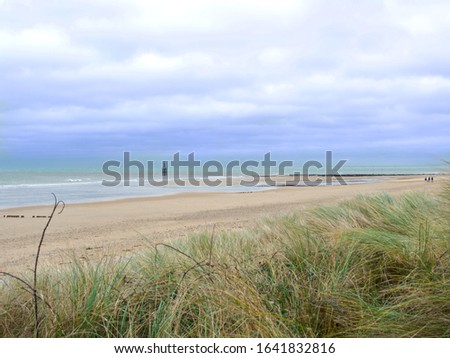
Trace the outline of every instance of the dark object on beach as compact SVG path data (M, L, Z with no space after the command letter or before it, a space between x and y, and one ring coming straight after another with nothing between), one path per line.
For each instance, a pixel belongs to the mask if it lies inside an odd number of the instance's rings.
M430 178L433 183L433 177Z
M427 177L425 177L425 181L428 182L429 178Z

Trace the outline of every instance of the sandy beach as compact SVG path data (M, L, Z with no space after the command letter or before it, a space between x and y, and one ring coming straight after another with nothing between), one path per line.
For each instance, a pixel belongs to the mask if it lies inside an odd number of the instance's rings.
M229 193L218 192L204 193L189 193L160 197L154 197L81 204L67 204L64 213L56 216L48 229L42 253L42 264L56 266L68 264L76 257L81 260L97 260L109 256L128 256L156 243L186 238L197 232L217 230L237 230L258 225L259 220L288 213L293 210L299 210L322 204L331 204L358 194L373 194L383 192L395 195L408 191L416 190L430 192L439 192L444 176L437 176L433 184L424 182L423 176L381 177L379 182L364 184L311 187L285 187L259 192ZM47 219L32 217L50 215L51 206L42 206L0 210L1 229L0 234L0 271L22 272L32 268L36 248ZM7 218L6 215L20 215L24 218Z

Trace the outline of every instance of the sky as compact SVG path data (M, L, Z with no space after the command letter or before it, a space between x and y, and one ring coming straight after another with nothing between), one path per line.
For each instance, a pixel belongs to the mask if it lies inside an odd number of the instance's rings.
M257 159L267 152L286 159L315 159L331 149L337 157L359 164L413 165L434 164L450 156L450 2L446 0L295 1L243 0L210 1L64 0L0 0L0 163L38 163L58 160L73 161L118 159L125 150L147 159L179 152L186 154L193 152L206 159L225 158Z

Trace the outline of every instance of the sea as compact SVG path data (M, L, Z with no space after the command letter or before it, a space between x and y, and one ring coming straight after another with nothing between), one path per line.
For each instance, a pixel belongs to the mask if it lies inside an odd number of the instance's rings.
M71 204L113 200L127 198L146 197L172 195L179 193L194 192L251 192L275 189L273 185L268 185L263 176L258 183L251 185L241 185L241 179L248 183L248 177L237 171L232 172L233 185L225 185L227 177L223 176L209 177L211 181L218 180L222 185L213 186L205 185L202 176L197 173L193 177L199 181L201 185L193 185L188 182L188 173L180 172L179 179L185 182L184 186L176 184L169 171L168 178L168 184L163 186L156 186L148 183L147 176L141 177L136 173L132 174L127 182L121 181L112 186L103 185L107 182L112 183L112 175L106 175L101 168L92 168L74 167L65 169L9 169L0 171L0 209L42 205L51 205L54 199L52 193L67 204ZM436 166L410 166L406 167L372 166L348 166L340 171L340 175L369 175L364 178L355 177L347 179L347 184L362 184L382 180L383 176L394 175L407 175L411 174L434 175L445 172L447 168ZM161 181L162 171L154 176L155 181ZM332 185L342 185L338 181L333 180ZM290 173L285 173L292 175L295 170ZM382 177L374 177L379 174ZM326 185L325 181L320 185ZM140 185L142 180L144 185Z

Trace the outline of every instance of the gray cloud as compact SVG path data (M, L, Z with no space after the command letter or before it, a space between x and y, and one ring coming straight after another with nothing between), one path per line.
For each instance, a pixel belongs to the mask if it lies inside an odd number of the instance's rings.
M450 104L450 49L445 45L450 28L450 4L445 1L420 2L403 0L326 2L322 1L163 1L91 1L87 4L77 1L48 1L2 0L0 6L0 65L2 69L0 95L2 148L10 157L32 155L44 157L56 151L70 157L113 156L124 150L147 152L198 151L206 155L252 153L266 150L295 155L300 152L319 153L331 148L346 153L366 153L368 161L377 150L400 160L414 152L418 156L450 155Z

